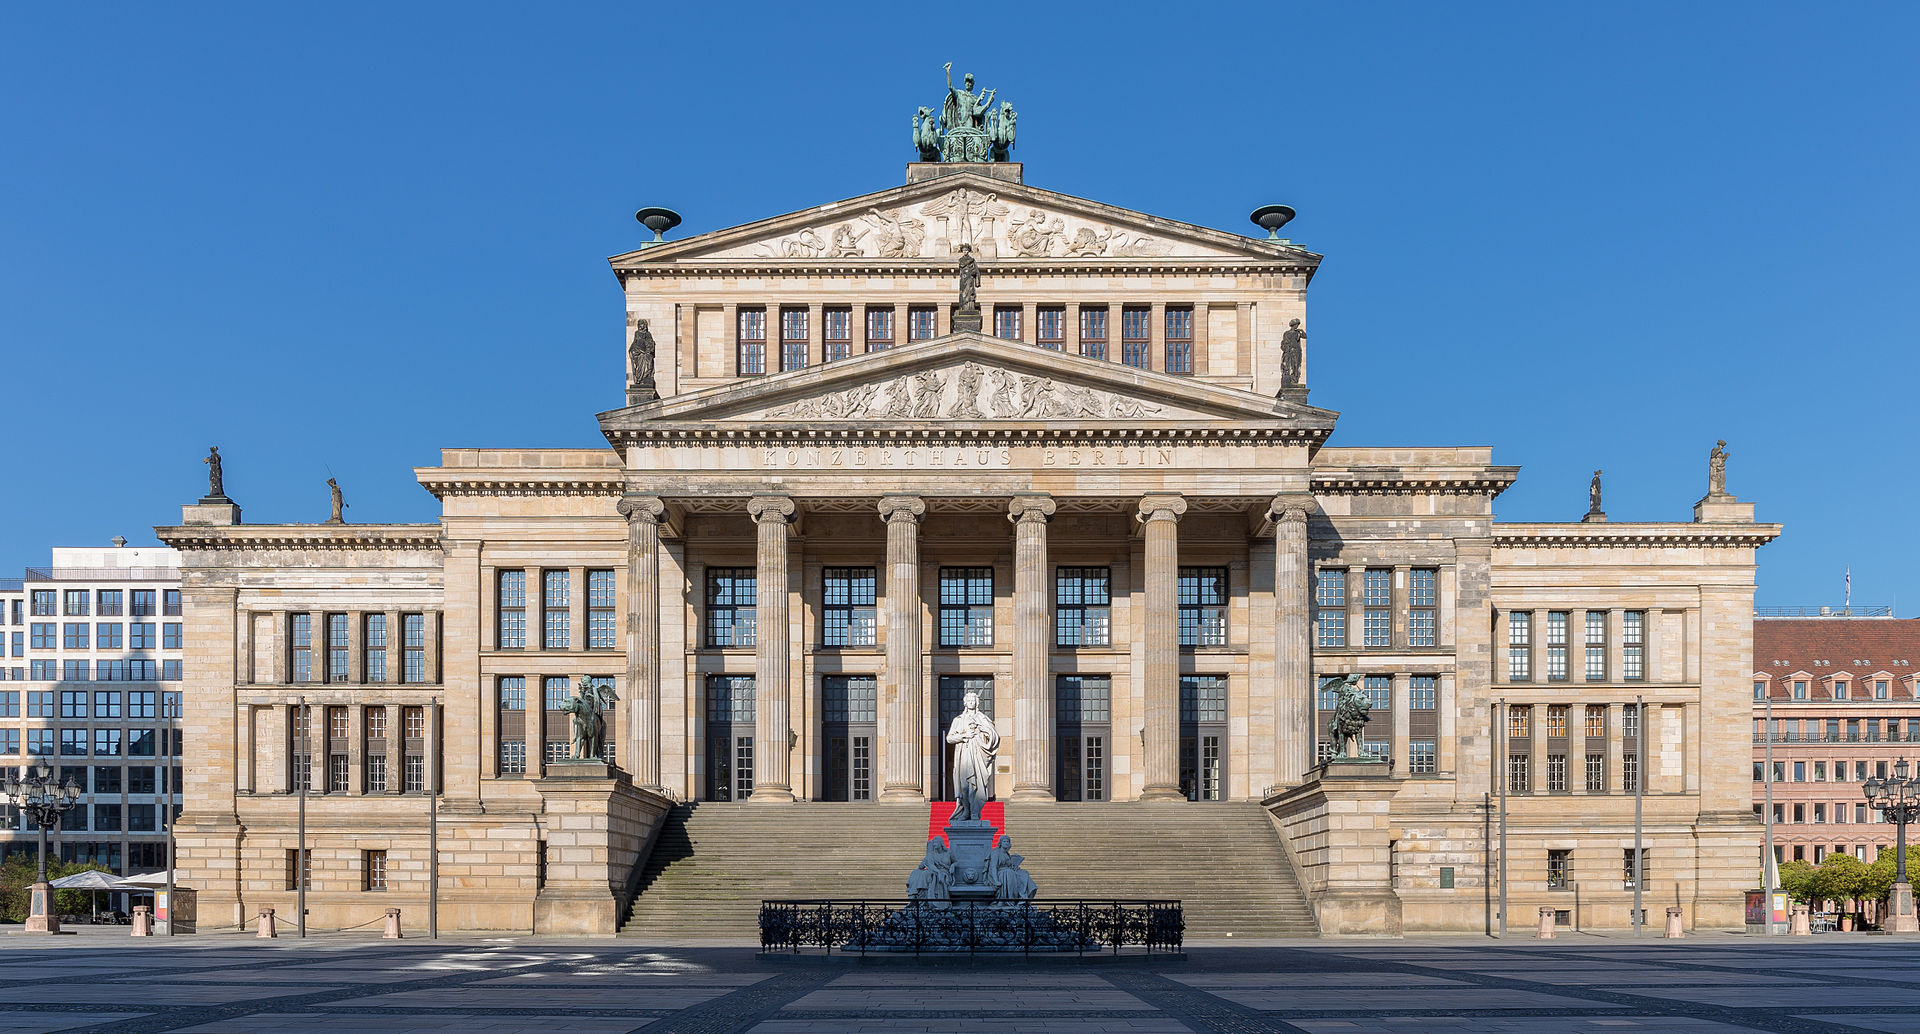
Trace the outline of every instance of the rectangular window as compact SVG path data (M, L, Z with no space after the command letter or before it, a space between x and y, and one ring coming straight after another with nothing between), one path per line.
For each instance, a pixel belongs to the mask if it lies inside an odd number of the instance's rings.
M781 371L803 370L810 362L810 312L803 308L782 308L780 314L781 348L780 353Z
M163 591L163 599L164 603L163 612L164 616L182 616L181 590L175 589L168 589Z
M1605 682L1607 677L1606 641L1607 611L1585 611L1584 670L1585 680L1589 682Z
M1425 675L1411 676L1409 688L1409 710L1436 710L1437 676Z
M89 616L90 606L91 593L83 588L78 590L66 590L63 612L65 616Z
M155 648L155 639L156 625L151 622L134 622L129 625L128 648L134 650L151 650Z
M290 624L289 644L291 653L291 682L312 682L312 615L304 613L289 614Z
M1604 766L1605 754L1600 752L1586 752L1585 757L1585 788L1588 793L1600 793L1605 792L1604 774Z
M1622 679L1626 681L1642 681L1646 678L1645 665L1645 611L1625 611L1622 640L1623 646L1623 663Z
M156 591L148 589L137 589L130 592L131 605L130 614L134 616L154 616L156 612ZM172 596L174 610L168 611L170 615L178 615L177 590L167 590Z
M1408 631L1408 647L1432 647L1436 645L1437 611L1437 569L1417 568L1410 572Z
M1343 648L1346 644L1346 570L1339 568L1322 568L1317 571L1315 582L1315 602L1316 646L1323 648Z
M1409 771L1413 774L1431 774L1437 771L1436 752L1436 741L1428 740L1414 740L1409 742Z
M1151 310L1147 307L1124 306L1122 310L1122 361L1125 365L1139 369L1150 369L1150 334Z
M402 680L406 683L422 683L427 681L426 664L426 634L424 614L403 614L402 618L403 660Z
M162 640L161 645L163 649L172 650L178 650L183 648L182 624L177 622L169 622L162 625Z
M1568 634L1569 612L1549 612L1547 630L1547 680L1552 681L1565 681L1569 678L1568 669Z
M1223 647L1228 645L1227 615L1228 593L1228 569L1224 567L1181 567L1178 571L1179 641L1181 646L1204 647Z
M547 570L542 572L543 605L542 648L548 650L566 650L571 648L570 572L566 570Z
M123 612L123 592L119 590L99 590L97 614L101 616L120 616Z
M1061 306L1043 306L1038 307L1036 311L1036 341L1040 347L1056 351L1065 351L1065 308Z
M871 567L831 567L823 569L822 643L827 646L853 647L874 646L877 642L876 598L877 584L876 569Z
M327 639L327 682L343 683L349 681L349 653L348 630L349 615L342 613L326 615Z
M1371 568L1364 571L1363 579L1363 646L1372 648L1381 647L1390 647L1392 643L1391 633L1392 571L1388 569Z
M895 320L893 307L868 307L865 314L866 332L866 351L872 352L882 351L892 347L895 342Z
M286 849L285 854L285 890L312 889L311 878L311 848L303 852L296 849Z
M1106 646L1111 644L1111 570L1106 567L1063 567L1056 568L1055 612L1056 646Z
M588 583L588 649L612 649L616 648L615 573L610 569L596 569L587 571Z
M63 647L68 650L83 650L88 649L90 625L85 622L69 622L64 624Z
M1571 851L1563 849L1550 849L1548 853L1547 874L1547 885L1549 890L1565 890L1570 886Z
M737 313L737 339L736 344L737 374L741 376L762 375L766 373L767 317L764 308L740 308Z
M823 361L828 362L849 358L852 353L853 334L852 327L852 309L843 307L828 307L823 310Z
M106 650L115 650L122 649L123 639L123 626L118 623L98 623L95 628L95 641L97 649ZM168 625L169 628L177 629L179 625Z
M364 628L363 633L365 677L369 683L382 683L387 681L387 618L383 612L364 615ZM520 628L524 636L524 623Z
M1194 312L1192 307L1179 307L1169 306L1164 311L1164 371L1171 374L1194 374Z
M931 306L911 306L908 311L909 325L909 340L914 341L931 339L935 337L937 328L936 309Z
M708 647L746 647L755 645L756 601L756 572L754 568L708 568L706 579L706 629L705 642Z
M1022 309L1018 306L995 306L993 314L993 335L1000 339L1016 341L1022 340Z
M502 570L497 573L497 610L498 616L497 649L524 649L526 645L526 573L522 570Z
M991 567L942 567L939 573L939 645L943 647L983 647L993 645L993 573Z
M367 891L383 891L387 889L387 850L366 850L362 852L363 889Z
M1080 309L1079 322L1079 354L1085 357L1102 360L1108 359L1108 321L1109 309L1104 306L1084 306Z

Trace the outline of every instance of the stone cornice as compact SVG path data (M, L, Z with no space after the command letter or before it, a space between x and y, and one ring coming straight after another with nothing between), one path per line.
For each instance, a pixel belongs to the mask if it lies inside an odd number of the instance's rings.
M155 534L165 545L184 550L290 549L325 550L441 550L441 524L340 525L330 524L234 525L188 525L155 527Z
M1752 549L1770 543L1782 533L1780 524L1731 524L1676 522L1664 523L1537 523L1495 524L1492 528L1496 547L1550 547L1554 546L1617 547L1659 546L1702 546Z
M1497 496L1517 480L1519 469L1513 465L1441 470L1400 469L1364 470L1314 470L1311 475L1311 487L1315 495L1479 495Z

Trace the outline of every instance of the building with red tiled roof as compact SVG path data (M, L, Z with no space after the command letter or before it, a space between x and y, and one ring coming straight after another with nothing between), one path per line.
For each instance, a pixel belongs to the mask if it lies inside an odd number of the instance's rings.
M1771 746L1773 832L1776 856L1782 861L1801 859L1816 863L1832 851L1846 852L1868 861L1894 844L1895 828L1867 805L1861 787L1868 777L1887 775L1894 762L1905 756L1920 762L1920 619L1895 619L1890 614L1862 618L1857 610L1819 616L1784 618L1756 617L1753 635L1754 662L1754 811L1765 816L1767 754Z

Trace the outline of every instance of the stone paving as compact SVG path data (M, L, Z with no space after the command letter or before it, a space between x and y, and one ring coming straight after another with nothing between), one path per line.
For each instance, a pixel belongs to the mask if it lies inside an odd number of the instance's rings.
M1920 939L1841 935L1801 938L1702 937L1678 942L1573 935L1547 942L1483 939L1334 940L1195 946L1183 957L929 961L762 957L747 949L719 947L636 948L622 941L521 938L384 941L342 935L263 942L230 934L133 941L123 928L84 928L74 937L0 936L0 1032L363 1032L454 1031L470 1034L532 1030L592 1034L656 1032L788 1034L1023 1031L1069 1034L1192 1032L1355 1034L1722 1032L1920 1032Z

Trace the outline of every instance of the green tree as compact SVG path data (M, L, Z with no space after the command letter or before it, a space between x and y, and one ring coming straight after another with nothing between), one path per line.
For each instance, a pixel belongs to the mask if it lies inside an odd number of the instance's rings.
M1869 868L1865 863L1849 854L1837 852L1828 855L1816 869L1807 886L1809 901L1831 900L1837 903L1861 900L1867 895L1870 881Z
M1813 866L1801 859L1797 859L1778 867L1779 888L1789 894L1791 899L1805 903L1811 903L1808 893L1808 886L1816 871Z

